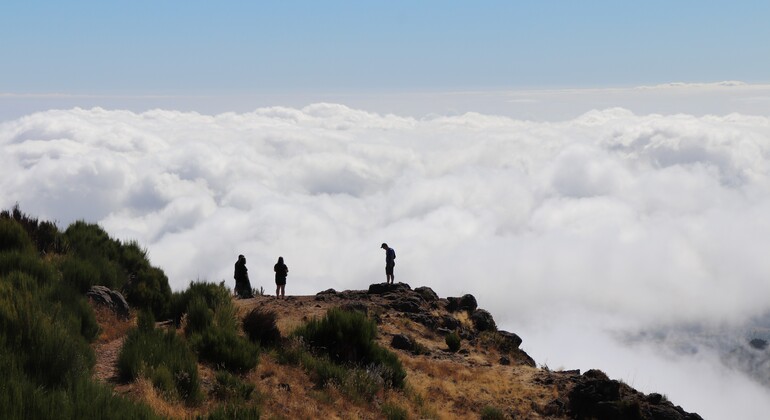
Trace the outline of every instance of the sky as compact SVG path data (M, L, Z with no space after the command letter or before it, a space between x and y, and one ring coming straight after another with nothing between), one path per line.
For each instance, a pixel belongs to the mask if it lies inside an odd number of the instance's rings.
M246 254L253 285L271 291L271 265L282 255L290 269L287 293L308 295L324 289L363 289L384 279L382 241L397 251L396 281L430 286L442 297L472 293L502 328L520 334L524 348L539 363L554 368L597 368L646 392L658 392L705 418L761 418L770 408L770 354L747 347L748 338L770 339L770 222L770 7L770 2L689 1L632 3L611 1L465 2L218 2L186 1L50 2L10 0L0 5L0 205L56 221L62 229L79 218L101 224L112 236L145 244L152 262L165 270L175 291L195 280L230 281L237 254Z

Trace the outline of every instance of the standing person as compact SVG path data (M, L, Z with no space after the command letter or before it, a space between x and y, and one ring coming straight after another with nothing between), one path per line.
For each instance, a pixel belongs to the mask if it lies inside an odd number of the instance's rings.
M276 298L285 298L285 290L286 280L288 272L288 268L284 261L283 257L279 257L277 262L274 267L275 274L276 290Z
M248 275L248 270L246 267L246 259L243 255L239 255L234 267L235 291L236 295L240 298L253 298L252 290Z
M390 284L394 284L394 276L393 272L395 264L395 259L396 257L394 249L389 247L386 243L382 243L381 248L386 250L386 259L385 257L386 265L385 269L386 273L386 283Z

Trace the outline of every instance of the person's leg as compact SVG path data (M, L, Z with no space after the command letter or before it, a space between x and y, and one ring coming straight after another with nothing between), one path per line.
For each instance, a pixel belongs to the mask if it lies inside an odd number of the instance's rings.
M281 296L283 298L285 298L285 284L280 286Z
M277 285L276 290L276 296L278 299L279 295L279 294L281 287L280 285Z

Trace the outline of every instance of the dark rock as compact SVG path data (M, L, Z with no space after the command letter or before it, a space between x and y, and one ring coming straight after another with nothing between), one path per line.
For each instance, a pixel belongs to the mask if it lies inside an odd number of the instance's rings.
M415 344L412 339L405 335L401 334L395 334L391 341L391 347L402 350L413 351Z
M478 305L476 300L474 296L470 294L466 294L461 297L447 297L448 304L447 309L450 312L454 312L462 310L468 311L470 313L477 309Z
M661 405L651 406L649 408L650 415L653 420L684 420L685 418L683 414L676 410L673 406Z
M421 312L419 298L402 297L388 305L393 309L402 312L413 313L417 313Z
M565 402L558 399L555 399L550 402L544 406L541 413L547 415L545 416L560 417L566 413L567 409Z
M435 318L426 313L422 312L416 313L407 313L407 317L413 321L423 325L429 328L434 329L437 323Z
M426 302L431 302L436 301L439 299L437 294L429 287L424 286L422 287L418 287L413 290L418 293Z
M496 324L492 316L488 311L481 309L477 309L471 314L470 318L474 325L477 331L492 331L496 330Z
M387 284L389 283L377 283L369 285L368 294L374 294L397 293L406 292L411 291L411 287L407 284L403 283Z
M586 371L583 375L583 377L590 379L594 379L608 381L609 377L602 371L597 369L593 369Z
M657 393L650 393L646 398L647 402L651 404L656 405L660 404L663 400L663 396L661 394Z
M335 289L331 288L317 293L316 295L336 295L337 293L337 291Z
M510 351L516 349L518 349L522 342L522 340L517 334L509 332L502 330L498 330L497 335L501 338L500 343L500 350L505 351Z
M278 388L285 392L291 393L291 388L290 384L286 383L279 383Z
M767 341L763 339L755 338L751 340L750 339L749 343L754 349L761 350L765 350L768 346L768 341Z
M457 319L452 316L448 315L445 315L441 317L440 323L441 327L450 330L454 330L458 329L461 325L461 322Z
M507 356L504 355L500 357L499 362L502 365L510 365L511 361L510 360Z
M586 377L587 373L583 375L584 380L576 384L569 394L569 402L570 410L575 418L605 418L609 419L620 418L615 412L617 408L615 403L620 399L620 384L616 381L612 381L608 379L597 379Z
M570 376L580 376L580 369L574 369L572 370L566 370L556 371L553 373Z
M536 367L537 365L534 359L527 354L527 353L520 349L516 349L511 354L519 364L520 364L532 367Z
M121 293L110 289L104 286L97 285L92 287L86 294L89 298L91 298L95 303L106 306L121 318L126 319L129 317L130 308L127 302Z

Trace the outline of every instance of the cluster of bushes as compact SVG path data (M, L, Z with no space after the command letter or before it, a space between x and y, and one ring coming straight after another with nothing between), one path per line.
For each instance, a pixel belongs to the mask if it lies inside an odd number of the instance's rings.
M185 332L191 345L197 352L202 360L220 368L233 372L241 373L252 369L258 364L260 347L239 334L238 322L235 309L227 289L223 284L218 285L210 284L197 284L193 283L187 292L188 303L186 313Z
M155 328L155 322L150 312L142 312L139 317L137 327L129 331L118 358L118 371L122 380L136 380L140 375L149 378L155 388L159 390L166 398L183 400L189 404L198 403L202 397L195 355L181 337L173 330L166 331Z
M0 405L4 418L155 418L147 407L113 395L110 390L90 380L95 358L89 344L97 337L99 330L94 314L85 297L69 281L64 281L57 268L67 257L52 253L66 251L65 241L53 224L30 218L16 209L0 213L0 377Z
M279 361L299 365L307 370L317 385L322 386L332 383L352 398L371 400L382 387L402 388L405 383L406 372L395 354L377 344L375 340L377 330L375 322L360 311L348 311L332 307L323 318L310 320L294 332L294 340L282 348L279 354Z
M136 241L123 242L111 238L99 225L79 221L70 225L64 233L70 249L70 253L76 260L67 267L69 275L68 280L82 290L98 284L122 291L127 300L132 307L150 310L156 318L168 317L171 301L171 290L167 278L162 270L150 264L146 250L140 247Z

